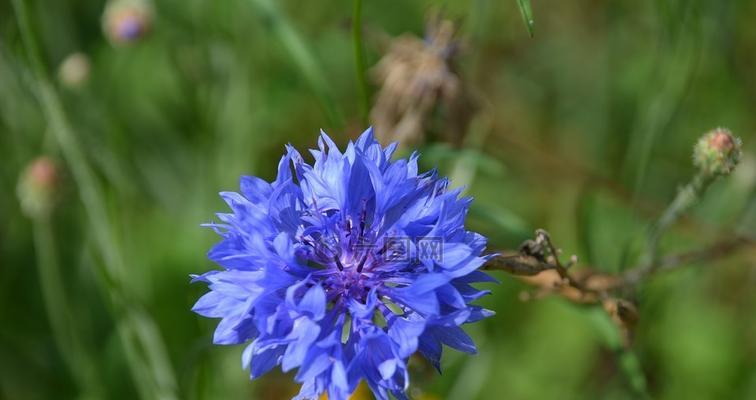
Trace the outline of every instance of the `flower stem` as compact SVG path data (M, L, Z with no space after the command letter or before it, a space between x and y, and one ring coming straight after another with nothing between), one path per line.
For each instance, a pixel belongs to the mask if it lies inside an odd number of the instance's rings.
M124 266L122 254L113 235L109 217L104 206L104 198L98 186L95 176L82 151L40 57L40 51L31 27L26 0L13 0L13 6L26 52L35 76L35 90L41 105L44 116L66 161L70 168L86 212L95 242L103 258L104 263L98 263L100 276L104 279L106 293L110 295L112 310L118 323L131 324L138 323L144 326L131 326L131 329L146 332L137 339L142 347L153 350L149 357L140 357L129 358L129 365L142 398L177 399L175 378L161 337L153 319L147 316L138 304L128 295L126 286L121 282ZM126 346L127 339L121 334L121 341ZM139 379L141 375L148 375L147 380Z
M360 114L363 124L367 124L368 120L368 110L369 106L368 87L365 70L365 59L362 35L363 28L362 23L362 0L354 0L352 28L353 46L354 51L356 75L360 101Z
M84 345L76 330L73 307L68 301L62 284L63 280L58 261L53 231L49 218L45 216L33 218L33 232L40 286L53 337L63 360L80 388L85 394L84 398L101 398L104 394L98 377L96 363L91 350Z
M673 224L678 221L682 214L690 208L700 197L714 180L714 176L699 171L688 184L680 189L674 199L655 223L650 228L647 238L647 243L646 258L644 264L644 268L653 271L658 265L658 247L660 239L669 227Z

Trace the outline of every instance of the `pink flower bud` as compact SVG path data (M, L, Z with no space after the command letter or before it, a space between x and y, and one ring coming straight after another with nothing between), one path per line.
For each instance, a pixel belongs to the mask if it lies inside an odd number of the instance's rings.
M60 178L59 172L55 163L48 156L40 156L31 162L22 173L18 185L18 194L22 210L28 217L38 217L48 215L51 211L53 207L59 186Z
M703 135L694 147L694 164L704 173L708 175L727 175L733 170L739 161L741 153L741 140L733 135L728 129L722 128L717 128Z

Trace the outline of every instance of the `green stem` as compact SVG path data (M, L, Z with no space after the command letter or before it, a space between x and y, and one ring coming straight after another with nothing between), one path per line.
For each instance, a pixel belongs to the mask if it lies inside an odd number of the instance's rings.
M648 386L639 357L632 349L625 344L620 330L605 311L600 307L593 307L589 309L589 317L597 331L604 341L606 346L614 353L620 372L624 376L634 393L636 399L650 399L651 397L648 392Z
M679 190L675 198L666 209L658 220L652 226L648 234L647 241L647 250L645 268L651 270L655 269L658 265L658 247L660 239L669 227L673 224L678 221L682 214L690 208L700 197L705 192L709 185L713 182L714 178L710 175L699 172L694 177L691 182Z
M97 372L97 367L92 351L85 346L78 334L74 317L73 307L67 300L60 270L52 227L50 221L47 216L33 218L33 230L40 286L46 310L56 345L63 359L78 385L87 398L101 398L104 394Z
M617 360L621 371L627 380L628 383L638 399L651 399L648 389L647 380L643 372L643 369L639 357L631 348L620 347L615 349Z
M110 232L106 225L107 215L97 192L94 175L87 165L83 154L76 142L64 115L61 104L49 80L44 66L41 60L38 46L32 31L25 0L13 0L14 7L22 38L31 66L36 78L36 91L42 106L45 115L55 139L72 171L78 186L83 203L92 223L92 227L98 244L103 251L107 269L105 277L109 283L114 284L116 279L115 271L120 263L115 255L110 237Z
M144 357L128 363L142 397L168 399L177 399L175 378L166 353L165 347L154 320L146 316L137 320L132 316L144 314L141 308L127 293L126 286L122 284L121 278L124 268L123 258L114 236L109 217L104 206L104 197L101 193L94 174L89 166L64 112L61 101L54 89L40 57L39 49L31 25L25 0L12 0L24 45L35 76L36 90L45 117L60 149L71 171L85 209L96 244L105 263L97 263L111 301L116 319L130 325L136 321L146 327L133 326L134 330L144 330L147 334L138 336L141 346L155 351L148 359ZM147 380L139 379L146 369L150 373ZM121 334L121 341L126 345L127 339Z
M352 27L353 44L355 61L356 75L360 101L360 114L363 124L368 124L368 115L369 103L368 86L365 68L365 59L362 35L363 28L362 23L362 0L355 0L354 5Z

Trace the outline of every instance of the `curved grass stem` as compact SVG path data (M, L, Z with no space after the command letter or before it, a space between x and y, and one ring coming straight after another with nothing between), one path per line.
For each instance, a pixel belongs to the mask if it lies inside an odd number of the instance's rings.
M68 300L62 283L63 279L58 260L53 231L51 223L47 216L34 218L32 226L41 292L55 343L64 361L77 384L87 398L100 398L104 393L98 377L96 362L91 349L85 345L76 328L73 306Z
M663 235L668 229L673 224L701 197L713 180L713 176L698 172L688 184L680 189L674 199L664 211L658 220L650 228L647 238L647 246L645 259L643 268L651 271L657 268L659 259L658 250L659 243Z
M98 271L105 284L104 292L110 296L113 315L119 323L144 325L130 328L146 332L136 338L142 347L154 350L148 357L129 357L129 367L135 378L135 383L143 397L148 398L173 399L177 398L174 374L165 350L165 346L153 319L142 312L140 307L133 301L121 279L124 268L124 261L118 244L114 237L109 216L106 211L104 199L95 176L86 159L74 134L57 93L54 89L40 56L40 52L31 25L26 0L12 0L13 6L28 59L34 72L34 90L38 97L45 119L66 162L70 168L84 206L95 241L104 262L95 264L100 267ZM121 342L128 348L127 338L120 334ZM149 371L148 380L141 379L145 371ZM134 314L144 315L139 319L133 318Z

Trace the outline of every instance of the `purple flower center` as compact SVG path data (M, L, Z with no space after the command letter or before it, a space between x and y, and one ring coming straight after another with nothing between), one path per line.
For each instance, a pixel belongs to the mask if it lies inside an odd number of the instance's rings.
M335 304L351 299L364 303L371 289L381 285L381 280L375 278L377 274L372 270L381 265L380 255L376 255L374 242L367 238L365 223L361 221L357 226L353 226L350 219L347 219L340 234L320 234L303 238L301 243L305 245L307 249L302 252L306 259L320 268L314 275L320 277L330 303Z
M143 25L142 20L135 15L126 15L121 18L117 27L118 34L122 39L129 40L134 40L140 37L143 31Z

